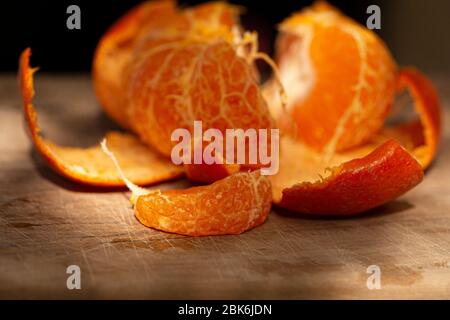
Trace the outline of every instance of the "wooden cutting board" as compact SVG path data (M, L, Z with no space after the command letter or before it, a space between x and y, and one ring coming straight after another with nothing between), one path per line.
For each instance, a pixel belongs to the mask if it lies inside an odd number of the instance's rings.
M0 77L0 298L225 298L357 298L450 298L450 131L446 128L440 154L422 184L401 198L357 218L345 219L313 219L274 209L267 222L262 226L239 236L193 238L163 233L144 227L135 219L125 191L88 188L71 183L54 174L32 149L24 129L16 80L12 74ZM37 75L37 105L41 127L47 136L61 143L86 146L98 143L104 132L114 126L103 114L96 102L88 75L46 76ZM81 290L67 290L68 265L78 265L81 269ZM436 78L446 111L446 117L449 121L450 78ZM381 272L381 290L369 290L367 267L378 265ZM186 180L162 185L166 188L187 186Z

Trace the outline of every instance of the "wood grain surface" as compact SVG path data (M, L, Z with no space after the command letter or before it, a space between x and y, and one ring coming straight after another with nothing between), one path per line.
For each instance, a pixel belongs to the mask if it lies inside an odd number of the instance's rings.
M224 299L255 298L273 299L322 298L450 298L450 131L446 128L438 159L427 173L423 183L403 197L357 218L345 219L314 219L289 213L275 208L264 225L239 236L193 238L163 233L144 227L135 219L128 200L128 192L121 190L106 190L83 187L64 180L50 170L32 149L24 129L16 79L14 75L2 75L0 82L0 298L177 298L188 299L205 298ZM88 75L37 75L36 102L41 126L46 136L64 144L86 146L98 143L104 132L114 126L103 114L94 97ZM66 285L66 267L74 264L81 267L81 290L67 290ZM370 264L381 267L381 290L368 290L366 283L369 274L365 272ZM449 110L450 94L450 79L435 78L445 107ZM164 184L163 188L186 187L186 180ZM450 112L445 117L448 123Z

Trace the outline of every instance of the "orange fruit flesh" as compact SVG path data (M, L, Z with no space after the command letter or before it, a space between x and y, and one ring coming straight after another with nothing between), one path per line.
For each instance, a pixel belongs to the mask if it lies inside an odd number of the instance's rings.
M124 110L127 100L127 94L125 90L124 73L129 63L137 59L136 52L146 51L146 39L157 39L185 37L189 34L194 35L201 33L199 37L223 36L231 39L231 31L238 23L239 8L234 6L219 2L208 3L191 8L181 10L176 7L176 0L159 0L157 1L147 1L133 8L115 23L103 36L100 40L95 53L93 64L93 79L98 99L108 115L117 122L126 128L131 129L127 114Z
M146 58L138 62L138 66L131 66L131 79L127 83L127 91L130 97L128 108L129 118L133 119L132 126L143 140L163 154L169 156L174 144L170 138L173 131L179 128L185 128L192 132L194 120L201 120L204 132L209 128L216 128L224 134L227 128L256 129L272 127L272 120L265 102L260 93L259 87L251 72L251 68L244 59L237 56L233 47L227 42L220 40L209 43L194 41L190 39L183 39L161 45L161 50L154 46L149 52L143 52Z
M132 57L133 49L142 37L153 30L163 30L159 32L170 32L170 26L174 24L178 20L176 10L175 1L167 0L162 1L147 1L135 7L116 22L105 34L100 40L94 56L92 73L94 86L97 98L107 114L118 123L124 127L129 128L128 122L123 116L122 112L126 98L123 90L122 73L124 68Z
M195 188L184 191L175 191L161 194L165 201L169 200L171 206L161 208L149 207L147 201L152 195L139 197L136 206L136 215L146 225L160 213L153 211L157 209L163 213L154 227L170 232L192 235L239 234L264 222L271 208L271 189L270 182L258 172L251 173L238 173L208 186ZM117 132L109 135L108 145L119 161L123 174L119 174L113 164L99 153L100 148L93 148L88 150L60 147L43 140L38 134L34 109L31 102L33 96L32 69L28 66L30 50L23 52L21 67L22 88L25 110L36 147L55 170L73 180L89 184L105 186L120 184L124 184L123 175L133 181L132 177L142 177L142 170L148 166L151 172L160 174L167 170L164 166L165 162L160 166L155 165L155 161L137 163L140 168L135 168L133 160L127 156L138 154L145 158L145 152L153 153L141 145L137 147L132 144L138 143L131 135L121 136ZM238 83L240 89L233 88L233 90L245 91L246 96L241 96L240 92L235 96L223 97L226 107L237 108L244 113L248 110L244 104L255 101L256 113L250 113L249 117L244 116L238 121L261 120L265 128L267 123L272 124L269 114L260 115L259 110L266 107L253 76L249 76L243 83ZM230 77L229 86L236 85L235 78L252 74L242 59L235 64L232 59L236 58L236 53L227 41L211 41L212 50L217 49L225 54L222 58L231 61L232 71L224 70L224 73L219 72L219 77ZM118 111L123 100L118 103L112 98L105 103L114 102L118 104L107 107L107 111L122 125L129 127L128 112ZM187 216L183 214L189 202L195 210ZM79 170L72 170L74 163L84 171L90 172L86 175L80 174ZM214 118L215 123L224 125L227 120ZM110 83L100 84L102 90L111 88ZM175 68L162 69L170 75ZM124 95L124 91L118 93L121 99ZM175 205L182 199L182 206ZM201 39L192 42L202 44ZM174 214L169 219L166 215L170 213ZM204 85L201 78L198 86ZM179 175L181 171L177 170L175 174ZM195 221L189 220L194 215ZM225 116L233 117L234 113ZM140 180L137 183L148 183ZM177 37L169 37L170 41ZM102 172L99 176L97 168ZM228 170L229 174L236 170ZM210 86L215 83L205 83ZM95 171L95 176L89 175ZM230 20L224 19L225 24ZM114 178L110 175L114 171ZM170 93L176 94L176 90ZM201 114L201 110L195 111ZM149 201L153 205L155 201ZM165 109L164 114L169 112ZM214 57L215 53L209 55ZM188 201L184 201L187 196Z
M375 34L347 18L331 6L321 2L285 20L280 26L281 34L277 42L277 59L282 80L286 87L288 98L287 112L278 111L280 127L293 131L290 122L294 121L296 125L295 137L312 148L328 154L358 146L366 142L381 128L393 102L396 82L396 66L385 45Z
M194 187L186 190L176 190L151 193L137 198L135 209L135 215L142 224L159 230L192 236L238 234L262 224L266 219L270 211L272 201L271 184L267 178L260 175L259 170L249 173L237 173L207 186Z

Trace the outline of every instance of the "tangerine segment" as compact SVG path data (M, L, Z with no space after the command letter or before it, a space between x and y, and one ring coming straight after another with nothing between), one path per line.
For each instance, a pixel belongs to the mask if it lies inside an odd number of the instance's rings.
M274 203L281 207L300 213L337 216L354 215L376 207L400 196L421 182L423 175L422 167L413 157L410 153L393 140L387 141L367 155L368 148L362 148L334 157L333 164L342 163L328 170L328 174L324 179L319 174L325 171L320 154L315 153L293 140L284 143L284 147L289 146L290 153L281 158L280 173L272 178ZM290 164L290 168L286 169ZM293 183L296 179L297 183Z
M318 2L313 6L293 15L282 23L280 28L281 34L277 41L277 60L281 79L286 89L288 99L287 112L275 107L278 121L281 128L292 132L292 118L296 125L296 137L311 147L329 154L360 145L366 142L381 128L393 102L396 84L397 70L396 65L384 43L371 31L353 21L325 2ZM269 99L274 105L273 90L269 90Z
M431 81L415 68L405 68L400 71L399 80L399 89L408 89L411 96L413 97L415 110L419 116L419 120L411 122L383 130L379 135L384 138L392 138L396 139L415 156L425 169L430 165L436 154L441 134L441 107L438 95Z
M131 57L135 47L146 34L155 33L169 33L171 26L176 26L178 21L177 16L176 3L172 0L162 0L158 1L147 1L133 8L116 22L102 37L99 42L96 49L93 62L93 82L97 98L108 115L117 122L124 127L129 128L128 120L123 116L122 112L125 102L125 98L122 83L122 73L124 68L127 64Z
M99 186L124 186L124 183L111 162L98 146L85 149L59 146L43 138L39 134L40 130L37 123L37 115L32 102L34 94L33 75L36 69L30 68L29 61L31 50L27 49L21 54L19 74L23 99L25 117L31 134L31 138L37 150L56 172L74 181L85 184ZM110 132L106 135L111 149L116 155L127 177L136 184L150 184L164 181L183 175L182 168L176 166L160 156L139 141L135 136L118 132Z
M138 197L135 207L135 215L141 223L149 227L168 232L192 236L239 234L262 224L266 219L270 211L272 198L270 181L258 171L247 173L237 173L207 186L194 187L186 190L176 190L152 193Z
M232 30L238 23L239 9L235 6L220 2L208 3L184 10L178 9L174 0L155 0L145 2L135 7L118 20L101 38L97 47L93 63L93 78L96 94L102 106L110 117L126 128L130 128L128 114L124 110L127 98L124 88L124 73L130 61L136 58L135 51L145 51L147 46L145 39L162 39L194 36L206 38L219 35L231 39Z
M202 121L203 130L215 128L221 131L224 136L227 128L254 129L263 129L272 128L273 121L250 66L244 58L238 56L234 47L226 40L205 41L186 38L155 45L149 50L141 53L145 58L135 60L134 65L130 67L129 81L126 81L127 91L130 98L127 110L133 120L132 127L144 141L155 148L163 155L170 156L174 144L171 140L171 134L175 129L184 128L193 133L194 120Z

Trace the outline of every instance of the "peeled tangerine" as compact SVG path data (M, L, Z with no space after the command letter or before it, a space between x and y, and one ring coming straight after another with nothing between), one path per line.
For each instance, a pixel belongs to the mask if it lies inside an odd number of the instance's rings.
M328 215L346 215L359 213L375 207L399 196L413 187L422 180L423 170L428 167L435 155L440 133L440 107L436 92L431 82L416 70L411 68L399 70L383 42L372 32L346 17L325 2L318 2L313 6L293 15L281 24L277 47L277 61L279 68L279 75L285 87L288 98L286 109L280 108L270 82L265 88L265 95L271 103L271 108L278 124L290 136L283 138L279 174L273 177L274 203L297 212ZM408 88L415 101L415 108L421 119L392 127L384 127L384 123L391 109L395 93L404 88Z
M83 149L58 146L40 136L32 103L34 70L29 65L30 49L25 50L20 59L20 75L25 114L35 147L57 172L77 182L101 186L127 186L133 191L136 216L144 225L164 231L188 235L238 234L263 223L270 211L271 202L294 211L313 214L336 215L356 214L384 203L406 192L421 181L423 173L434 157L440 134L440 105L431 82L414 69L399 70L382 41L372 32L358 25L327 4L323 2L294 15L281 24L277 48L277 64L274 80L260 90L253 62L260 57L273 66L272 60L257 51L256 34L241 33L238 19L239 8L219 1L180 10L171 0L145 2L133 9L112 26L100 41L94 58L93 71L94 87L99 100L108 115L121 125L136 134L108 133L106 146ZM172 130L183 128L191 132L194 121L202 121L204 129L270 129L277 124L287 134L281 141L280 172L269 179L261 175L260 171L246 172L250 165L186 165L183 169L173 165L168 158L175 143L171 139ZM392 105L396 91L407 87L415 101L420 120L389 128L383 126ZM133 184L158 183L185 174L192 180L214 184L177 191L148 191ZM280 99L280 80L285 86L288 99L286 108Z

